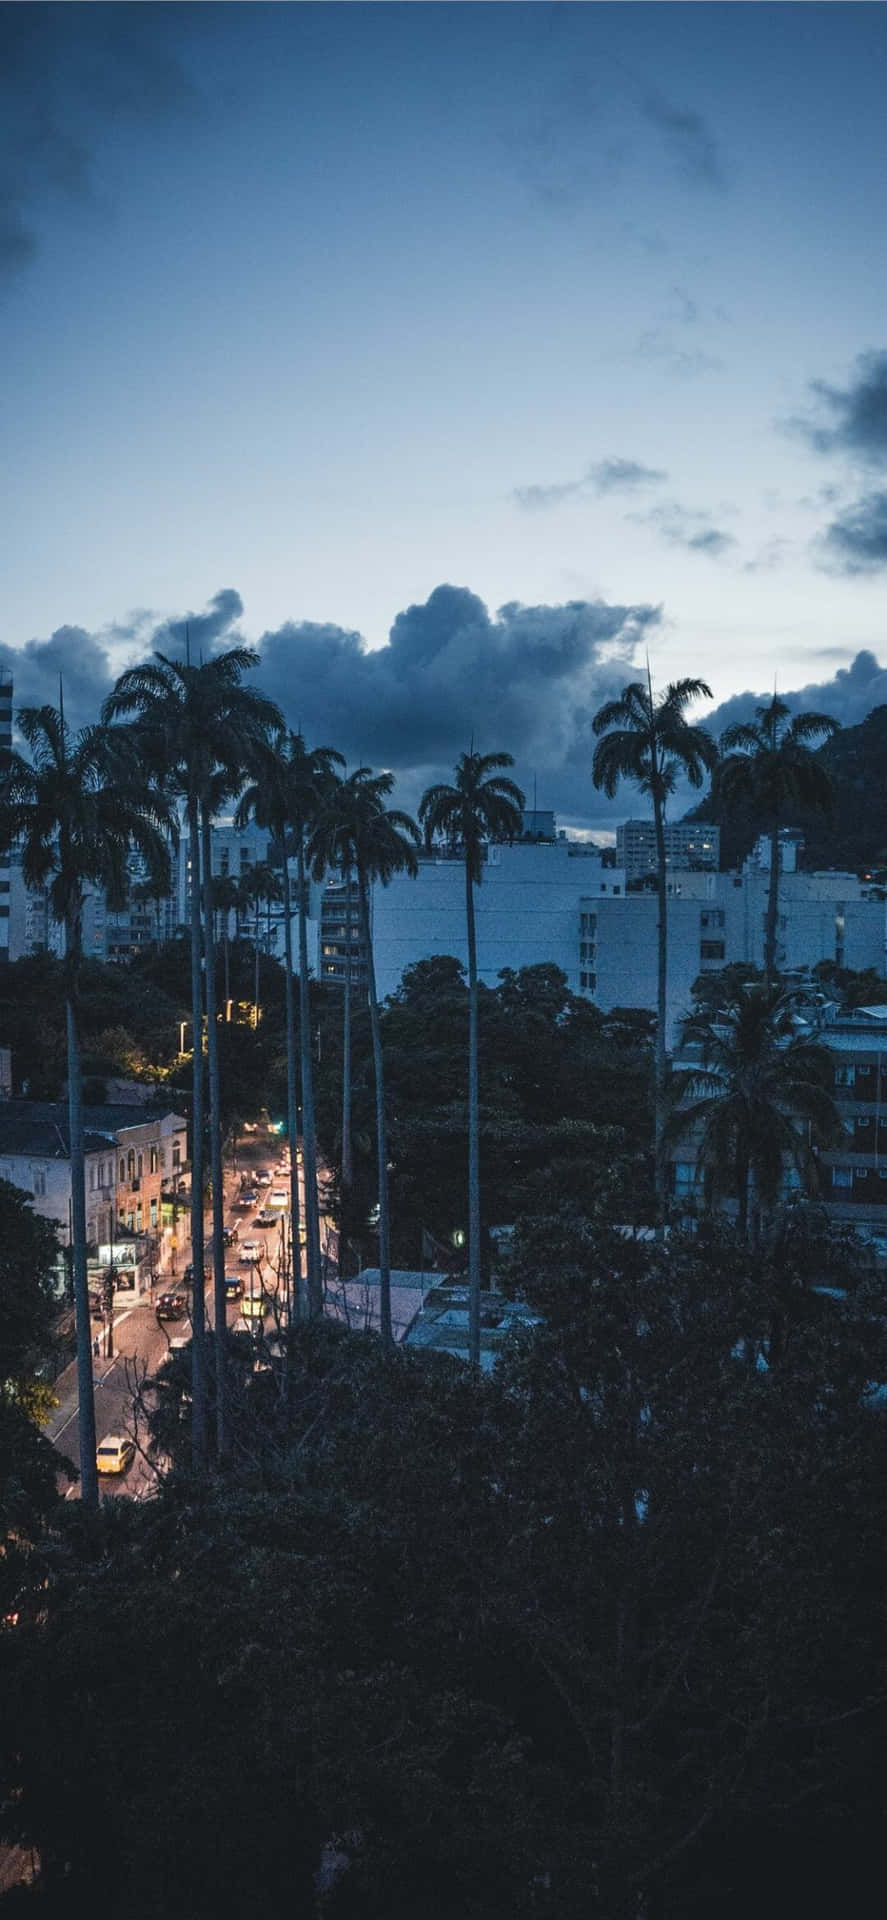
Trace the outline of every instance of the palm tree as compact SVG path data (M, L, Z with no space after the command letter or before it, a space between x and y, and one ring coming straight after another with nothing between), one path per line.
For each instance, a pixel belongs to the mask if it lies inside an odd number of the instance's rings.
M239 901L247 909L251 907L254 913L254 991L255 1025L260 1019L260 910L263 902L268 910L268 934L266 940L266 949L270 954L270 912L272 904L283 900L283 885L280 877L267 861L259 861L242 873L239 884Z
M230 976L229 925L231 912L235 910L239 901L239 884L232 875L223 873L211 876L211 900L213 915L220 918L224 965L224 987L226 1006L230 999ZM218 929L214 926L214 936L218 941Z
M397 872L417 873L417 849L422 839L414 820L403 811L385 808L384 801L394 786L394 774L359 767L348 777L334 782L309 836L307 853L314 877L320 880L330 866L338 866L342 873L357 878L360 935L366 955L368 995L375 1083L379 1222L380 1320L383 1343L392 1345L390 1281L390 1227L388 1194L387 1127L385 1108L384 1068L370 921L370 886L374 881L386 886Z
M0 762L0 841L6 846L21 838L23 878L29 888L47 887L52 917L63 927L71 1182L72 1257L78 1381L81 1494L87 1505L97 1506L96 1437L90 1317L88 1292L81 1057L79 1030L79 985L82 957L82 914L87 887L102 887L112 910L123 908L129 891L127 860L132 848L142 854L153 886L161 893L169 883L169 859L165 833L171 827L165 803L120 751L113 730L91 726L73 737L66 726L60 688L60 706L20 709L17 725L30 750L30 762L16 752L5 751Z
M240 646L193 666L186 638L186 661L174 661L162 654L123 673L104 706L103 718L132 717L134 742L143 764L163 774L168 790L183 801L189 837L192 1022L194 1039L193 1064L191 1239L193 1274L193 1380L192 1431L195 1468L205 1467L207 1448L204 1253L204 1103L202 1043L205 976L209 1003L214 1008L212 915L208 871L201 888L201 839L214 807L241 786L247 749L271 726L282 724L279 711L271 700L241 683L244 673L259 662L254 650ZM222 1363L226 1317L222 1207L222 1152L215 1018L207 1021L210 1100L210 1133L213 1198L213 1254L216 1343L216 1415L219 1452L226 1451L225 1369Z
M787 1165L794 1167L808 1190L816 1184L816 1152L842 1135L841 1121L830 1092L831 1064L827 1048L795 1033L793 996L765 982L741 987L722 1010L685 1023L685 1038L701 1044L701 1063L681 1074L676 1101L664 1131L667 1144L689 1139L695 1144L697 1164L705 1170L713 1198L721 1199L736 1188L739 1228L757 1246L763 1221L772 1221Z
M437 784L426 790L419 805L419 819L424 825L426 845L429 849L436 833L461 841L465 865L469 996L468 1147L469 1241L469 1359L476 1369L480 1364L480 1226L478 1025L478 993L475 906L475 888L481 884L485 841L513 841L520 831L525 797L521 789L501 772L515 763L508 753L479 754L472 751L461 754L455 770L455 785Z
M323 1312L323 1287L320 1256L316 1150L311 1045L307 937L305 851L306 834L317 817L337 765L344 765L343 755L325 746L308 752L302 734L282 728L252 761L253 783L244 791L235 818L240 828L251 818L268 830L283 847L283 899L285 955L288 1130L291 1147L291 1207L293 1262L299 1260L296 1067L291 904L288 852L294 838L297 860L297 897L300 1004L300 1059L303 1123L303 1168L305 1191L308 1314L319 1318Z
M655 1176L658 1218L662 1224L666 1198L666 1168L662 1135L666 1116L667 1057L666 1004L667 976L667 874L664 831L666 802L681 776L697 790L718 759L716 745L704 728L688 723L684 713L689 704L701 698L712 698L709 686L703 680L688 678L669 684L662 695L655 697L648 666L647 681L628 684L617 698L604 704L593 718L593 732L600 738L593 757L593 784L612 798L622 777L632 781L651 798L657 850L658 946L657 1018L654 1090L655 1122Z
M791 717L788 705L775 694L768 704L757 707L755 723L738 723L725 730L720 740L721 760L716 773L715 796L726 804L746 803L753 817L768 833L770 845L770 871L765 929L764 972L770 982L776 974L780 828L789 810L799 808L826 811L832 803L833 791L830 776L807 744L812 740L826 740L839 729L839 723L827 714L806 711Z

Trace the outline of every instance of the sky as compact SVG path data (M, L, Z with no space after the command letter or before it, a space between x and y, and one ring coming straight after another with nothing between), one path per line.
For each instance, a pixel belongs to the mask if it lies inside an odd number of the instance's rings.
M649 663L655 684L701 676L713 693L694 715L717 732L773 693L854 724L887 696L882 613L887 575L887 7L881 4L297 4L0 6L1 667L14 673L16 705L56 699L61 671L69 719L90 723L121 665L159 649L220 648L245 639L261 652L257 678L309 740L398 774L397 803L407 806L469 746L513 754L517 780L568 829L602 831L643 807L629 788L609 804L591 785L592 714Z

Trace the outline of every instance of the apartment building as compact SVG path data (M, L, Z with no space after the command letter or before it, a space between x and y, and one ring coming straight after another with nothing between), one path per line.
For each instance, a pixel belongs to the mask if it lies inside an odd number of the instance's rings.
M119 1103L84 1108L85 1150L85 1186L87 1239L96 1245L149 1234L160 1242L175 1230L175 1194L187 1169L186 1120L171 1110L146 1112L143 1103ZM36 1212L56 1224L62 1246L71 1244L71 1165L67 1103L13 1099L0 1102L0 1175L31 1197Z
M600 849L559 841L549 844L492 845L487 850L482 881L475 894L478 975L488 986L496 987L501 970L554 962L566 973L571 990L579 991L579 954L576 937L580 901L618 897L624 893L624 874L604 864ZM387 886L376 885L372 891L372 934L378 993L383 998L398 986L405 967L433 955L453 955L467 967L464 863L460 855L444 854L421 860L417 878L397 874ZM320 952L320 971L323 978L325 961L335 959Z
M666 862L669 869L718 871L720 857L720 828L715 824L683 821L665 823L664 828ZM629 819L616 828L616 865L625 872L626 880L637 880L656 873L658 866L658 853L653 819Z

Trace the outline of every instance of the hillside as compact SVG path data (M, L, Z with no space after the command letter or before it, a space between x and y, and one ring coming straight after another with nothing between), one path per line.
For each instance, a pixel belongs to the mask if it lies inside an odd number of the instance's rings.
M829 816L800 812L787 816L785 824L803 830L807 842L802 864L809 868L881 869L887 866L887 706L878 706L857 726L843 729L823 745L818 756L835 783L835 804ZM686 813L685 819L711 821L721 826L721 868L727 871L741 864L753 845L760 829L753 824L747 810L720 806L711 796Z

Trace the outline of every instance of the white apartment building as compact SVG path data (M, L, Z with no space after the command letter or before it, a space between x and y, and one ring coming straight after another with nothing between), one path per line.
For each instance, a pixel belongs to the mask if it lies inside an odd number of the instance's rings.
M667 924L667 1021L670 1046L676 1044L681 1020L689 1010L693 983L700 973L740 961L763 967L768 875L750 864L742 874L674 874L671 879ZM887 978L887 908L884 901L868 896L855 875L832 872L823 874L788 872L780 881L777 962L781 972L801 971L827 959L856 972L869 968ZM605 1012L618 1005L655 1009L657 996L658 906L655 894L633 894L617 899L581 900L575 936L580 958L579 988Z
M577 933L580 901L617 898L624 893L624 874L603 865L600 850L564 842L490 846L476 900L478 974L487 985L496 987L500 970L553 962L565 971L571 990L578 992L580 960ZM460 856L421 859L417 879L398 874L387 887L375 885L372 896L373 947L379 996L387 996L398 986L405 968L423 958L451 954L467 966L465 911L465 867ZM319 953L319 977L326 978L326 965L340 973L336 957Z

